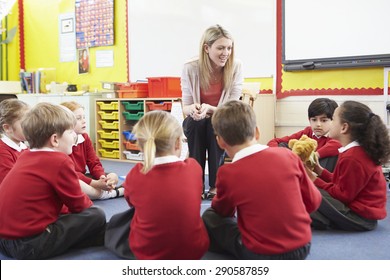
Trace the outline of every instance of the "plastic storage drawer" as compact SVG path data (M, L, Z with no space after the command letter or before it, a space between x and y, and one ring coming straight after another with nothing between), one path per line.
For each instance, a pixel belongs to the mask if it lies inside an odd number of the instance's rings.
M149 111L158 110L169 111L171 110L172 104L171 102L163 102L159 103L149 102L145 102L146 105Z
M117 101L107 102L100 102L100 101L95 103L99 106L100 110L118 110L118 103Z
M108 141L107 141L103 139L99 139L98 141L100 144L102 148L115 149L119 149L119 142L118 140Z
M110 113L102 111L99 111L98 113L101 117L101 119L106 120L118 120L119 118L119 113L117 112L110 112Z
M144 112L132 113L127 112L123 112L123 116L124 116L126 120L138 120L142 118L144 114Z
M125 153L126 159L133 160L141 160L139 161L143 160L143 153L141 152L137 152L123 151L124 155Z
M119 159L119 156L120 154L118 150L114 150L110 151L103 149L99 149L99 151L102 157L108 158L112 158Z
M137 102L133 102L123 101L121 102L125 109L129 111L134 110L143 110L143 101Z
M114 139L119 140L119 132L117 131L112 131L108 132L103 130L98 130L97 132L99 133L100 137L100 138L107 139Z
M108 122L103 120L100 120L98 121L102 128L105 129L119 129L119 121Z

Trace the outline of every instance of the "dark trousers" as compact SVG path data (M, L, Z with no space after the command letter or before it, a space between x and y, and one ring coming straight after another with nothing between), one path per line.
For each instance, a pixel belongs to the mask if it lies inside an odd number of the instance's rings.
M238 259L261 260L301 260L306 258L310 251L311 246L310 242L303 246L295 250L280 254L270 255L258 254L250 251L242 244L241 235L237 223L236 218L228 217L223 217L216 213L213 208L209 208L203 213L202 217L209 235L210 243L209 251L220 253L228 253L234 256Z
M203 182L204 180L205 167L206 159L206 151L207 153L208 166L209 176L209 185L212 189L215 187L216 175L217 171L222 162L221 159L224 154L224 150L220 149L217 143L213 128L212 129L211 118L206 118L199 121L194 121L191 117L187 117L183 122L183 127L184 133L187 138L189 151L189 157L196 159L201 166L203 171Z
M12 240L4 239L0 239L0 251L5 254L16 259L46 259L63 253L72 248L81 248L91 246L102 246L104 243L104 236L106 224L106 217L104 211L96 206L93 206L79 213L74 213L60 216L56 222L48 226L45 231L37 235L29 237Z
M314 212L310 214L312 221L312 228L322 230L333 228L347 231L369 231L375 229L377 225L377 220L372 220L366 219L360 216L354 212L344 204L338 200L332 197L329 193L322 189L318 189L321 193L322 197L322 201L319 208Z

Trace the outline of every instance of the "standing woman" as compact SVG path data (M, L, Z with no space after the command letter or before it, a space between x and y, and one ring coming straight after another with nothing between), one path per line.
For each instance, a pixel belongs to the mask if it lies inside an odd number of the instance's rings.
M216 194L215 184L217 171L222 162L223 150L218 147L211 123L211 117L218 106L229 100L237 100L241 97L243 78L241 67L241 63L234 59L234 41L229 32L219 25L215 25L208 28L204 33L200 42L199 57L191 60L185 64L182 72L181 81L183 112L186 117L183 123L184 133L188 140L189 156L196 159L202 167L204 176L205 171L206 155L208 160L209 178L209 184L210 188L207 195L202 196L211 200ZM205 186L203 186L203 193L205 192Z

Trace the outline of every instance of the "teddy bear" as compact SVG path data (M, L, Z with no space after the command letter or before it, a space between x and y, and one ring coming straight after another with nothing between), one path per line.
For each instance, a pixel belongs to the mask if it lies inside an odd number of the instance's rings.
M315 152L317 147L317 141L308 137L307 135L302 135L302 136L299 140L297 139L292 139L288 142L288 146L292 151L294 153L298 155L304 164L310 168L312 171L318 159Z

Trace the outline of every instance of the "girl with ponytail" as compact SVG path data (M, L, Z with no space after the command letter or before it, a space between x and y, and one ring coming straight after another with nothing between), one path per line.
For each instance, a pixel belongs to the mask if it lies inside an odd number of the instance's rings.
M307 170L315 184L320 190L323 197L322 203L317 211L311 214L313 227L319 229L333 228L351 231L364 231L376 229L377 221L386 218L386 206L387 186L381 166L389 161L390 155L390 142L389 133L386 126L378 115L374 114L368 106L355 101L346 101L335 110L330 130L329 137L339 140L343 147L339 149L340 153L334 172L331 173L319 165L313 170L316 174Z
M180 159L183 131L181 125L170 113L163 111L152 111L145 114L134 127L133 132L136 136L138 145L144 155L144 161L135 165L128 174L124 183L125 191L125 197L129 205L135 209L130 225L129 246L131 251L137 259L200 259L208 249L209 241L206 229L200 216L201 196L203 186L202 175L202 169L195 159L189 158L185 160Z

